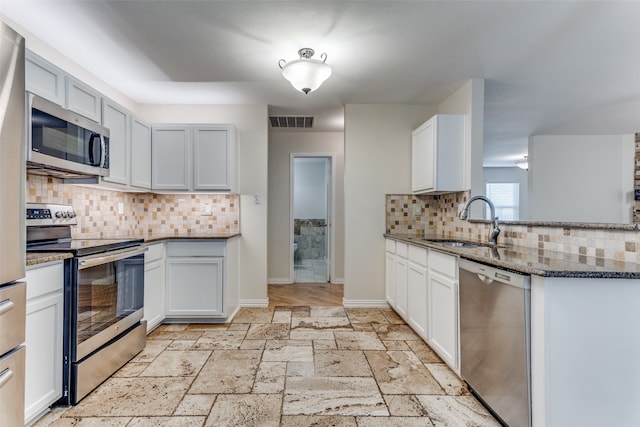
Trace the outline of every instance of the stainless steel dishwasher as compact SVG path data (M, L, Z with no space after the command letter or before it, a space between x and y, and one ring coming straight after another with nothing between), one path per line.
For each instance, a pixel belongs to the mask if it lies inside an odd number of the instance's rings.
M461 373L463 379L469 386L473 394L482 401L506 424L511 427L531 427L530 336L530 276L520 274L469 261L465 259L459 259L459 278Z

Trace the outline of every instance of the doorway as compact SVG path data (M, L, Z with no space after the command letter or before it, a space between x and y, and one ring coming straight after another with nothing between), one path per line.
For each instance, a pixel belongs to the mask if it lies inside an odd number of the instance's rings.
M325 155L298 155L292 154L291 161L291 250L291 262L293 283L326 283L330 281L331 263L331 233L332 157Z

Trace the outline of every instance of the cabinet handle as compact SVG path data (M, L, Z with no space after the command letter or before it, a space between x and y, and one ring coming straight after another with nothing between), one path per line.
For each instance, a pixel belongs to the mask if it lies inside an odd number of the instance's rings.
M6 369L0 373L0 388L2 388L13 376L13 371L8 368Z
M9 299L0 302L0 315L2 315L14 308L15 305L13 301Z

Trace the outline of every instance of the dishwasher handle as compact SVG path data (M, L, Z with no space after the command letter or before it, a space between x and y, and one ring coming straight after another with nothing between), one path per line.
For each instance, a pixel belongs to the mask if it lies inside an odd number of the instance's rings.
M478 276L481 281L486 284L497 282L524 289L530 289L530 276L490 266L475 262L460 257L459 262L459 269L467 271Z

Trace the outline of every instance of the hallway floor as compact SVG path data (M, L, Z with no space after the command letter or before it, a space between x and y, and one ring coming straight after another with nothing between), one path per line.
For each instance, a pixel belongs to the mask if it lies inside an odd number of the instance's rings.
M311 282L316 283L325 283L329 281L328 268L328 264L326 259L304 259L297 261L294 265L294 283L307 283Z
M497 426L496 421L468 392L463 384L422 340L390 309L345 309L339 306L300 306L264 308L243 308L231 324L217 325L189 324L163 324L149 335L146 349L73 408L55 409L37 423L37 427L54 426L255 426Z

